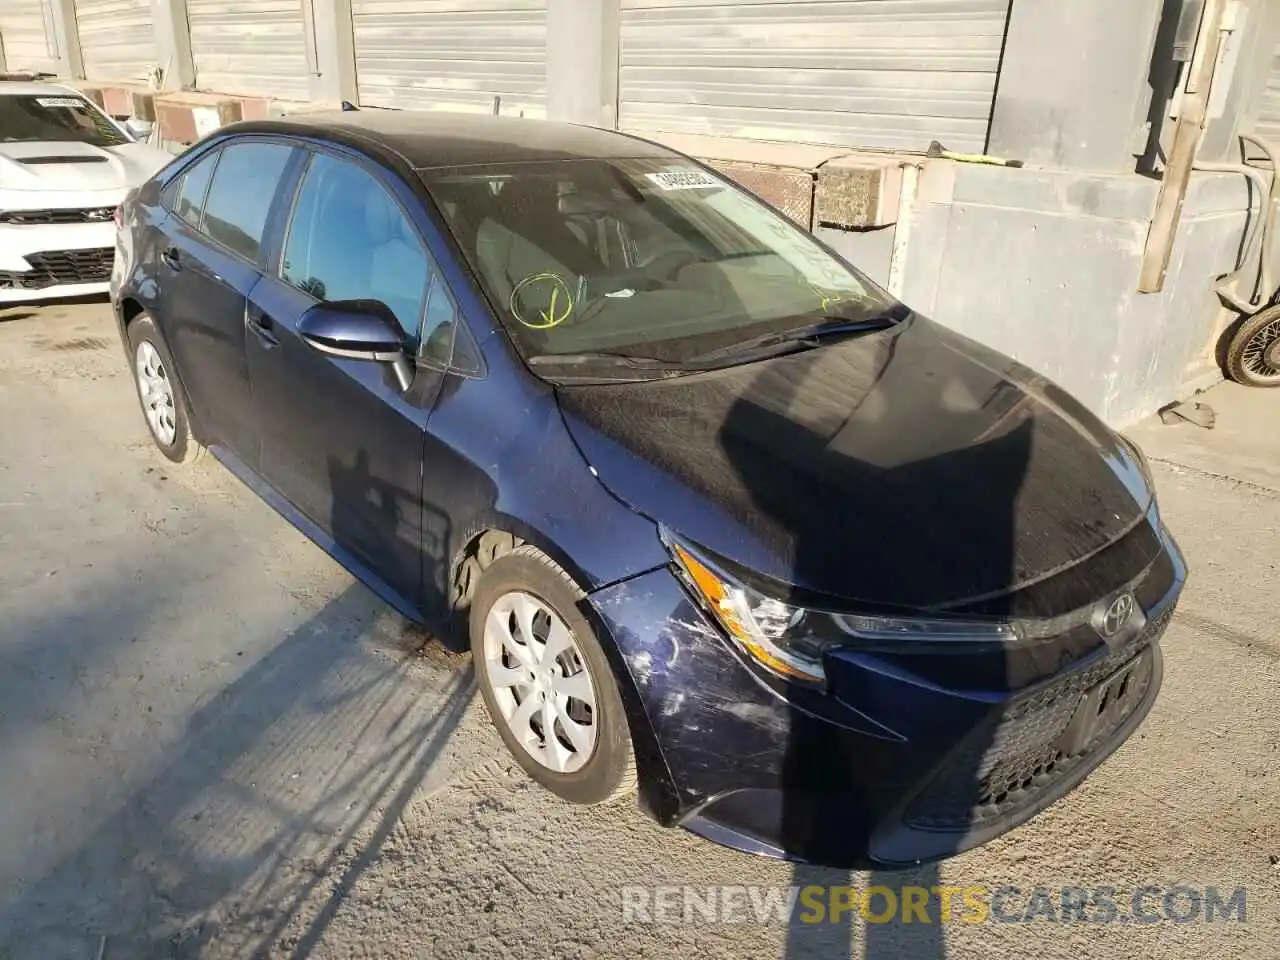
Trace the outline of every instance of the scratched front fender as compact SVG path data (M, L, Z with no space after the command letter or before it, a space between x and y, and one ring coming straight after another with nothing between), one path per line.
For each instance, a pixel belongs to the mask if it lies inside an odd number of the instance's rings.
M742 654L696 603L670 568L661 568L592 593L590 600L595 618L609 638L637 744L643 806L664 825L682 824L730 845L806 859L817 859L804 851L818 840L794 837L790 819L811 819L811 798L818 796L838 806L839 814L829 827L861 847L880 810L890 807L908 781L936 758L956 736L953 713L941 737L921 736L910 744L896 731L823 690L784 686L749 665ZM772 850L759 849L707 829L708 822L723 818L744 824ZM898 702L908 717L922 714L909 680L884 678L885 685L902 684ZM927 696L949 698L931 690Z

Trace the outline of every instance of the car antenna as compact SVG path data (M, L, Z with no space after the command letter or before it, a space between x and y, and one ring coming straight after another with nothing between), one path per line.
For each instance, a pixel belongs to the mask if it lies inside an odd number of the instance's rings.
M341 111L344 112L359 111L359 107L358 107L349 101L343 100L340 106Z

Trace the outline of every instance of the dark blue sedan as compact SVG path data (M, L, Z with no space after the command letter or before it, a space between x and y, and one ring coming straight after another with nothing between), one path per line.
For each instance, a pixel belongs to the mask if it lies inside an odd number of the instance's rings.
M122 206L112 297L144 414L161 453L179 463L205 449L402 614L473 650L478 686L504 742L531 777L568 801L597 804L634 790L652 817L745 850L837 865L899 864L943 857L983 842L1026 820L1071 789L1132 734L1154 703L1162 676L1158 642L1185 581L1185 565L1159 514L1143 456L1058 388L1015 362L911 312L788 219L692 158L623 134L545 122L352 111L227 127L169 165Z

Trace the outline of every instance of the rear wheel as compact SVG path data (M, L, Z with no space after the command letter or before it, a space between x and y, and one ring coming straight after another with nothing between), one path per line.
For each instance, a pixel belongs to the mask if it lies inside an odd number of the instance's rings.
M1256 387L1280 387L1280 305L1270 307L1247 319L1243 322L1232 339L1227 351L1226 364L1228 375L1237 382Z
M621 697L606 657L593 631L577 606L585 596L568 574L537 549L525 544L494 560L485 570L471 603L470 634L478 684L493 722L510 751L532 779L568 801L584 804L603 803L627 793L636 785L635 759Z
M135 386L143 414L155 444L168 459L176 463L185 463L197 459L202 449L191 433L187 402L175 374L172 359L151 318L143 313L130 323L127 332L131 352Z

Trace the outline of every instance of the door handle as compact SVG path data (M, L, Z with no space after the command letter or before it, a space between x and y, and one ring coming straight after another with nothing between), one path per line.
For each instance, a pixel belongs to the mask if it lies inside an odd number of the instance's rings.
M270 348L277 346L280 342L279 338L274 331L274 322L270 316L252 304L246 304L245 321L246 326L259 340L265 347Z
M182 267L179 251L175 248L168 248L161 252L160 259L171 269L175 271L180 271Z

